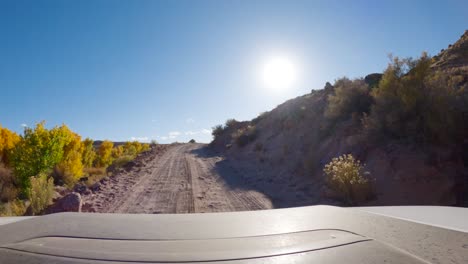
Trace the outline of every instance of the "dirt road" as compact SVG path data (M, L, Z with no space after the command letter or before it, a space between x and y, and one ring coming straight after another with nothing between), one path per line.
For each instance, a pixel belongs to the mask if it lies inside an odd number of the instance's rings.
M268 209L273 207L270 199L261 193L250 189L236 169L229 166L229 162L211 152L202 144L179 144L171 146L163 153L149 155L142 161L127 172L120 173L102 184L99 190L91 194L83 196L84 205L82 211L109 213L191 213L233 211Z

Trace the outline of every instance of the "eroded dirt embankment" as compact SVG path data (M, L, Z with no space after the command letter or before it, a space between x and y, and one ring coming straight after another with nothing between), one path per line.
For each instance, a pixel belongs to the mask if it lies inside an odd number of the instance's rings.
M102 183L96 191L83 196L83 212L119 213L190 213L215 212L268 209L273 207L269 198L263 194L249 187L244 179L246 175L242 175L227 161L213 153L202 144L174 144L158 151L153 151L137 159L132 167L127 170L122 170Z

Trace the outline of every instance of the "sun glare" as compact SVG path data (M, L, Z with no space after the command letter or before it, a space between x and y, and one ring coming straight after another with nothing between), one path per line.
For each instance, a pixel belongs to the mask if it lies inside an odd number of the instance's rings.
M262 68L261 77L264 85L268 88L272 90L282 90L290 88L295 83L297 76L297 70L295 66L289 58L285 57L274 57L266 61Z

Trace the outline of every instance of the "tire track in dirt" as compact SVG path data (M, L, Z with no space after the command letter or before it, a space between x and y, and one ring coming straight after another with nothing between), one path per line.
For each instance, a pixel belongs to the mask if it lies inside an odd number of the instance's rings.
M222 158L209 152L203 144L179 144L168 147L167 151L161 155L155 155L147 159L141 167L135 168L128 172L114 177L98 192L89 196L83 196L87 208L93 208L89 211L111 213L179 213L235 211L268 209L273 207L270 199L261 193L249 188L240 174L231 166L227 166Z

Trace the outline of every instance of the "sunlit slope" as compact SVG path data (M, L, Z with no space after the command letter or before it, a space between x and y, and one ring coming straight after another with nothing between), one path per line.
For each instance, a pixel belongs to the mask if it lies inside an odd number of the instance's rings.
M340 79L333 84L327 83L324 88L290 100L250 121L239 122L230 120L214 129L214 139L210 146L230 158L243 161L242 171L255 171L255 177L250 176L245 180L253 183L269 195L276 198L276 204L280 206L300 205L317 203L346 204L395 204L424 204L467 205L466 167L467 158L463 151L467 149L468 132L466 115L468 108L468 31L459 40L434 58L424 53L417 60L394 58L383 74L372 74L356 80ZM333 186L323 172L324 166L341 154L351 154L363 164L362 176L372 183L373 190L366 197L348 201L339 186ZM355 193L363 191L356 187Z

